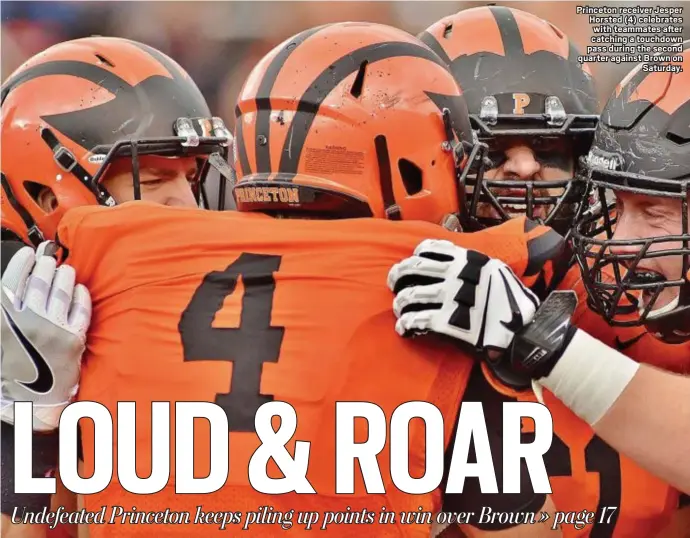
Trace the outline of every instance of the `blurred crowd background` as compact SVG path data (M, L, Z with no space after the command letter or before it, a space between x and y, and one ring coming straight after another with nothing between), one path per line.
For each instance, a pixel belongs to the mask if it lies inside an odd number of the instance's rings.
M369 21L389 24L416 34L440 18L466 8L485 5L490 2L446 1L351 2L323 1L302 2L245 0L241 1L75 1L3 1L1 7L2 28L1 65L3 82L26 59L52 45L65 40L94 35L125 37L144 42L169 54L189 72L204 93L213 111L232 126L234 118L234 103L244 80L258 60L273 47L292 35L313 26L340 21ZM510 6L534 13L561 28L578 46L584 55L592 33L587 15L576 15L576 5L637 5L641 2L566 2L546 1L491 2L498 5ZM633 64L606 64L591 65L598 83L602 106L611 91ZM684 38L690 38L690 5L686 4ZM685 2L643 2L648 5L681 5Z

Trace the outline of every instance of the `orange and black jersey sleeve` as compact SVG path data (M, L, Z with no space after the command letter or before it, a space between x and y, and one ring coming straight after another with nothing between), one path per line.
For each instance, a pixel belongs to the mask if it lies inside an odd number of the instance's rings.
M22 248L26 246L23 242L16 240L4 240L0 242L0 255L1 273L5 274L4 273L7 266L11 258Z
M442 511L451 513L472 512L473 516L468 521L472 526L485 531L498 531L517 526L508 518L488 522L479 519L485 506L496 512L511 513L539 512L546 500L546 494L535 494L525 459L520 461L520 494L485 494L481 491L479 479L475 477L469 477L465 481L462 493L448 493L443 496ZM463 402L478 401L482 402L484 415L488 428L488 437L494 471L500 488L504 478L503 459L504 454L503 435L503 404L516 400L497 392L487 378L480 363L476 363L471 372L462 398ZM444 465L444 487L448 478L454 447L454 441L457 427L456 423L450 443L446 451ZM522 433L522 443L528 443L534 440L534 432ZM477 461L474 442L471 444L468 461L473 462Z

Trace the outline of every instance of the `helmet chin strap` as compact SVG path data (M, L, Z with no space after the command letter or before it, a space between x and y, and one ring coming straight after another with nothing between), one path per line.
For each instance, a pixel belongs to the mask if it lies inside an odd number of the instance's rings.
M209 155L207 159L208 165L219 173L218 200L218 210L221 211L225 210L225 204L226 192L229 186L231 192L236 183L236 172L232 166L228 164L227 159L223 157L220 153L216 152ZM200 188L205 196L205 186L202 184Z
M109 206L115 206L115 199L108 193L106 189L99 185L92 187L93 178L89 172L81 166L70 150L61 145L58 139L52 131L48 128L42 128L40 133L43 140L50 148L53 153L54 159L58 166L66 172L71 174L91 191L96 197L99 204Z

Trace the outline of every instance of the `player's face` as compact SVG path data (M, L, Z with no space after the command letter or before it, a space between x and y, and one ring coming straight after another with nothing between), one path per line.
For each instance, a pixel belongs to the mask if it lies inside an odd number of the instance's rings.
M508 140L496 141L490 144L489 157L493 164L493 168L485 172L485 180L540 181L554 181L572 178L574 163L572 147L566 138L517 138ZM480 203L477 209L477 216L487 218L499 218L497 211L488 203ZM522 216L526 210L524 204L514 205L503 203L502 206L511 217ZM534 190L534 197L547 196L558 196L564 193L562 189L536 188ZM494 193L500 196L525 197L525 190L506 188ZM550 205L535 205L534 217L545 219L551 209Z
M197 164L195 158L167 158L151 156L141 156L140 161L140 183L142 200L169 206L198 207L189 182L195 178ZM131 162L126 158L111 164L102 183L118 204L134 200L134 192ZM40 192L37 200L40 206L48 213L55 210L59 203L52 190L47 188Z
M140 161L140 176L141 196L142 200L169 206L197 207L197 203L193 194L190 183L195 178L197 170L197 163L195 158L169 158L153 156L141 156ZM103 181L103 185L113 197L118 204L134 200L134 193L131 163L130 159L123 159L112 164Z
M682 234L682 208L680 200L662 197L655 197L617 191L616 198L617 221L614 231L613 240L637 240L661 236L678 235ZM636 277L640 277L641 281L658 281L662 279L680 279L682 275L682 256L675 254L642 259L636 267ZM669 304L679 293L678 287L668 287L663 289L653 306L655 310ZM682 248L682 242L669 242L653 243L649 248L649 252ZM639 252L640 245L612 246L611 251L618 254L633 254ZM651 297L650 293L644 292L642 299L644 305L648 304Z

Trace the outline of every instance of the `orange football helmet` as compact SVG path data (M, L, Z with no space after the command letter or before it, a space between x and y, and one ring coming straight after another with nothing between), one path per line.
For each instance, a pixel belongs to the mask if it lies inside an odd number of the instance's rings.
M44 237L53 238L59 220L68 208L88 204L114 205L114 200L100 183L111 162L119 157L132 159L135 199L139 198L139 156L149 154L170 157L196 155L202 160L195 183L198 195L203 196L203 181L210 161L217 163L224 159L210 159L210 155L226 153L231 137L220 118L212 118L204 97L187 73L174 61L159 51L146 45L119 38L90 37L58 44L33 57L17 69L2 86L2 181L3 185L2 226L16 235L35 242ZM53 190L58 206L50 211L43 210L36 200L45 188Z
M438 20L418 37L444 59L464 92L472 124L480 140L489 146L489 160L499 164L503 160L504 152L516 139L526 139L542 159L554 159L554 142L567 141L575 163L589 148L597 123L599 110L596 89L588 65L578 63L579 52L567 35L550 23L528 12L502 6L484 6L464 10ZM580 184L572 177L562 180L538 181L513 179L509 180L488 180L479 174L468 178L466 205L463 209L463 225L468 229L479 229L505 222L517 211L534 220L538 209L545 209L543 221L565 236L571 228L575 213L584 196ZM493 217L482 216L478 208L488 203L498 215Z
M307 30L283 42L262 59L246 80L237 102L234 161L238 179L234 194L238 210L282 214L298 212L321 218L370 217L441 222L448 214L457 214L462 194L457 175L465 169L474 145L467 110L461 91L442 60L427 46L404 31L378 24L347 22L327 25Z

